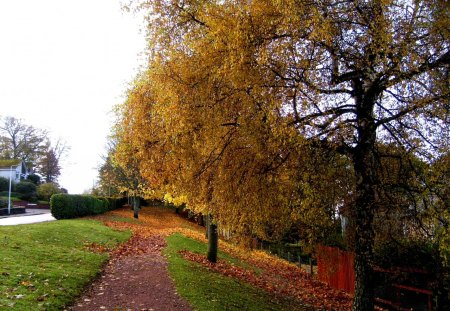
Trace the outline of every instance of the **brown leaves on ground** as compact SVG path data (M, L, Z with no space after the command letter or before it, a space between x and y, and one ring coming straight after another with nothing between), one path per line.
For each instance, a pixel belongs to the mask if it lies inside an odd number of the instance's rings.
M255 283L256 276L254 272L234 265L230 264L224 260L218 259L217 263L211 263L204 255L184 250L180 252L183 256L183 257L187 259L201 264L209 269L220 273L226 276L237 278L247 281L250 283Z
M205 255L194 253L187 251L182 251L181 254L187 259L201 264L211 270L249 283L255 286L263 289L276 296L296 298L302 302L320 309L324 308L328 310L346 310L351 308L351 300L350 296L342 292L332 290L328 286L313 278L308 274L302 270L294 266L279 265L275 262L269 266L266 264L260 265L257 258L252 262L256 267L264 269L262 273L258 275L252 270L242 268L219 259L215 264L208 261Z
M187 259L201 264L211 270L236 279L247 282L276 296L295 298L318 309L335 310L351 310L351 296L344 292L335 290L311 276L303 270L288 262L261 251L249 251L220 240L221 250L244 261L262 272L257 274L254 269L237 266L220 259L216 264L209 263L204 254L198 254L183 250L182 255ZM147 253L150 249L158 251L165 247L160 238L178 232L191 238L206 242L204 235L201 228L177 216L172 210L154 207L147 207L141 210L138 221L132 218L132 212L128 209L121 209L96 217L109 226L119 230L130 230L134 233L129 241L112 252L112 259L116 258Z
M116 249L112 253L112 258L115 259L122 257L135 256L143 254L154 253L160 253L162 249L166 246L165 239L160 236L162 235L145 236L138 233L132 236L127 242L121 245Z

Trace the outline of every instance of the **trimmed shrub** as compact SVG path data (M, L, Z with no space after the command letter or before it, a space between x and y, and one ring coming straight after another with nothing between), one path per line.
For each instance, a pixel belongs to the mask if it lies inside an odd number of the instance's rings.
M0 208L4 208L8 207L8 201L6 200L0 199Z
M92 215L97 215L122 206L120 203L122 199L105 198L86 195L74 195L59 193L52 196L50 200L51 214L57 219L66 219L75 218Z
M20 194L19 198L26 201L36 200L36 189L37 189L35 184L31 182L21 181L15 185L15 192L16 192Z

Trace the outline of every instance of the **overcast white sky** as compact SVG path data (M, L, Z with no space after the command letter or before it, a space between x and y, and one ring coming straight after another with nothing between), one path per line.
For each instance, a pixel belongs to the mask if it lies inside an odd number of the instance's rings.
M62 164L63 168L58 182L72 193L80 193L92 187L93 181L97 179L97 168L101 162L101 155L105 153L106 138L114 118L111 111L115 104L123 102L127 84L132 81L144 61L143 53L145 46L144 34L140 31L144 24L141 17L121 11L121 0L28 0L14 1L0 0L0 117L10 116L21 119L27 124L50 131L50 136L55 139L59 137L66 141L71 148L69 155Z

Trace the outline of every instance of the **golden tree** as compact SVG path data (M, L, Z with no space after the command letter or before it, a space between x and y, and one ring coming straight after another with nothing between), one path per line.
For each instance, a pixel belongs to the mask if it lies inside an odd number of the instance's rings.
M298 198L298 179L294 171L301 166L300 155L306 144L343 154L349 161L354 175L354 203L348 214L355 226L356 290L353 308L357 310L373 310L372 268L373 264L374 216L379 208L381 193L380 162L377 157L379 142L394 143L404 150L424 158L437 156L448 147L449 61L449 3L440 0L430 1L377 0L367 1L189 1L155 1L150 3L149 32L151 59L144 83L137 87L139 98L145 100L129 118L136 127L134 140L141 160L141 170L148 179L171 187L174 194L185 195L189 203L196 208L213 211L215 216L224 221L243 224L238 228L252 232L254 223L264 224L268 220L284 221L292 216L289 209Z

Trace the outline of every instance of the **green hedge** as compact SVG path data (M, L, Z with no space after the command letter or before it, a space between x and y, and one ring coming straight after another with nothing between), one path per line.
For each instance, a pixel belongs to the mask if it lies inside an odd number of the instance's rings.
M125 203L125 199L108 198L85 195L56 194L55 194L51 197L50 201L51 213L57 219L66 219L75 218L92 215L97 215L120 207Z

